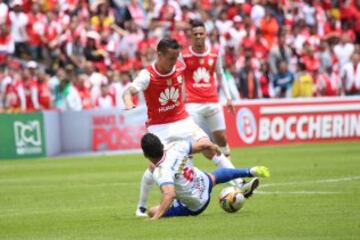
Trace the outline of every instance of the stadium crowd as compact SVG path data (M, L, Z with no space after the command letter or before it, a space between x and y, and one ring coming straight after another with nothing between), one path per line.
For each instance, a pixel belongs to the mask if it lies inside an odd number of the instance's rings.
M190 44L189 22L193 19L199 19L204 22L208 32L208 44L218 48L224 59L225 76L233 99L281 98L347 95L360 95L360 0L169 0L115 0L111 1L99 0L0 0L0 111L13 112L34 111L44 109L75 110L98 108L125 107L121 98L123 91L143 67L154 61L156 44L162 37L171 37L176 39L185 47Z

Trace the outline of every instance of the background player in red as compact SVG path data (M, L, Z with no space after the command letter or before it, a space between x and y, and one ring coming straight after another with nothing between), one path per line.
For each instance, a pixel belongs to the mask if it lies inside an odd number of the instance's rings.
M183 80L182 76L184 69L183 65L178 59L181 47L176 40L170 39L163 39L158 43L157 50L157 59L155 63L142 70L134 81L123 94L124 102L127 110L135 107L131 97L143 91L146 102L148 114L147 128L148 132L152 133L159 137L166 149L170 147L172 143L178 140L187 140L192 142L203 141L209 141L205 132L200 127L199 128L189 116L185 109L182 93ZM146 169L141 182L140 193L140 197L136 213L137 216L145 216L148 196L151 186L155 183L150 169ZM230 161L222 154L217 157L216 151L210 150L203 150L204 156L213 161L216 165L220 167L232 165ZM252 186L249 185L249 195L257 186L259 181L254 181Z
M223 77L223 72L222 59L218 50L206 45L205 41L207 35L204 23L198 20L194 20L192 23L191 32L191 45L183 51L182 56L187 69L184 72L186 108L197 124L202 125L202 123L207 125L213 136L215 143L220 146L222 153L226 156L230 156L230 150L227 143L225 128L225 120L223 114L222 107L219 103L217 88L218 83L225 94L227 101L226 105L231 112L234 113L234 109L232 103L228 87L226 81Z

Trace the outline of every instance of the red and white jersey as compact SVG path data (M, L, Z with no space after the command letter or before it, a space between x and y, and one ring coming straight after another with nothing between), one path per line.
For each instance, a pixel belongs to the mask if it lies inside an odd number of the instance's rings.
M7 108L19 108L20 106L20 100L18 94L17 88L19 84L20 83L16 81L12 81L4 84L5 106ZM10 80L9 77L8 80Z
M29 22L29 24L27 26L27 31L29 38L29 43L33 46L38 46L42 44L42 37L43 37L45 33L45 29L47 24L47 20L46 15L45 15L41 13L35 15L31 14L28 14Z
M339 75L334 72L329 76L328 74L322 73L318 75L316 80L317 86L317 91L319 95L326 96L337 96L340 90L341 83Z
M114 107L115 105L113 97L109 94L108 94L104 96L100 96L96 99L95 103L96 107L100 108L101 109L110 109Z
M84 109L89 109L93 108L93 105L90 90L86 87L76 87L79 93L81 100L83 108Z
M172 71L167 74L160 74L156 69L154 64L142 70L131 85L139 91L143 91L147 107L148 117L147 125L152 125L170 123L184 119L188 117L183 100L182 93L182 85L183 81L182 74L185 68L185 67L182 63L178 62L174 67Z
M38 94L38 87L36 81L30 79L24 82L23 81L23 86L24 90L26 105L26 111L34 111L36 108L36 103L34 103L34 97L36 98L38 97L37 92ZM34 96L34 91L36 91L36 96Z
M184 75L186 94L186 101L190 103L210 103L212 102L217 103L218 101L217 84L215 77L216 70L217 64L219 60L219 55L218 50L209 47L205 53L201 54L195 53L190 46L189 48L185 49L182 54L183 60L186 66L186 71L184 71Z
M6 62L7 58L7 56L15 52L15 44L10 34L2 35L4 34L0 35L0 63L3 64Z
M355 67L353 63L354 62L347 62L341 70L340 74L340 78L344 80L344 85L343 87L345 88L346 92L356 92L360 90L360 63L358 63Z
M38 97L39 103L42 109L50 109L51 107L51 92L49 86L47 82L42 82L44 83L38 83L37 88L38 86Z

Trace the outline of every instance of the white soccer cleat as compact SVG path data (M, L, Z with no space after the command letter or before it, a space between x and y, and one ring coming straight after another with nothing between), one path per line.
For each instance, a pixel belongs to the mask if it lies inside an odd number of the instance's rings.
M247 182L245 182L240 186L239 187L243 192L244 197L247 198L251 197L254 191L254 190L258 188L259 184L260 183L258 178L256 177L254 178L252 178L251 181Z
M136 210L135 215L138 217L148 217L147 210L145 207L138 207Z

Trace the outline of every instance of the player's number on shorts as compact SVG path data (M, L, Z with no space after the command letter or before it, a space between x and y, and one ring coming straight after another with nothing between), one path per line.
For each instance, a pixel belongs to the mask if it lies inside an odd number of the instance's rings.
M187 168L187 167L183 169L183 174L184 178L191 182L193 181L194 172L193 171L191 168Z

